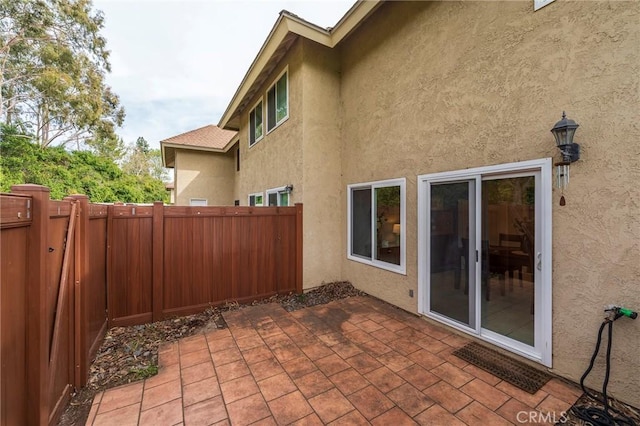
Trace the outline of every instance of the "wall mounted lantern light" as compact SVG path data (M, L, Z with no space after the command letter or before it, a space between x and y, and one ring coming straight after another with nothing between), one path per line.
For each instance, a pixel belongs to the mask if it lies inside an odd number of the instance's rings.
M562 161L555 164L557 171L557 187L563 190L568 186L569 180L569 165L580 159L580 146L572 141L576 131L579 126L575 121L567 118L563 110L562 119L555 124L551 131L554 136L557 146L561 153Z

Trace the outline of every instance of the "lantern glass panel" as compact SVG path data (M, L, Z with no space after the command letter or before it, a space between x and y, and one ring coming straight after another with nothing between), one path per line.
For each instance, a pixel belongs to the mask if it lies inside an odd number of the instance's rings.
M561 146L567 144L567 130L565 129L558 129L553 132L556 142L557 146Z

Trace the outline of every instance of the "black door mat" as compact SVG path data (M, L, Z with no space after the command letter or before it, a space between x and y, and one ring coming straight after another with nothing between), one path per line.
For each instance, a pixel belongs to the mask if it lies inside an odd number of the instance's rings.
M531 367L528 365L504 355L499 352L474 342L472 342L454 351L453 354L460 358L529 393L534 394L553 377L549 374Z

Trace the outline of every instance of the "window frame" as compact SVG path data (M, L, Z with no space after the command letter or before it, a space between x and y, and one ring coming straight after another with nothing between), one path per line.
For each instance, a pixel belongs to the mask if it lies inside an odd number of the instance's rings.
M263 99L261 96L260 98L249 111L248 118L248 142L249 148L254 146L264 138L266 133L265 130L265 120L264 122L265 113L264 115L265 109ZM252 128L251 121L251 115L256 109L261 104L261 111L262 119L261 123L262 127L262 135L254 140L253 143L251 142L252 134L255 139L255 128Z
M264 193L262 192L255 192L257 193L252 193L248 194L247 200L247 204L248 206L252 206L250 202L251 197L255 197L254 198L258 196L262 197L262 203L260 204L254 204L253 206L256 207L260 207L264 206Z
M208 206L208 199L204 198L190 198L189 201L189 206L192 207L199 207ZM193 204L194 201L204 201L204 204Z
M347 185L347 259L372 266L399 274L406 275L406 178L395 178L391 179L360 183ZM395 264L376 259L375 250L377 246L376 225L376 204L375 189L395 186L400 186L400 241L399 245L400 249L400 265ZM371 189L371 233L372 249L371 258L356 254L352 254L352 237L353 191L364 189Z
M552 222L552 203L553 188L552 157L519 162L507 163L419 175L417 177L417 212L418 218L417 235L418 249L417 253L418 263L418 313L427 316L436 321L441 322L468 334L551 368L552 366L553 338L552 321L553 317L552 298L553 291ZM540 323L535 330L536 339L540 339L540 343L535 345L537 353L522 349L520 345L505 344L502 340L493 338L490 333L475 332L469 334L469 328L461 327L452 322L445 322L428 311L428 292L429 258L430 254L428 225L430 221L429 206L431 202L428 189L432 182L448 182L465 179L479 179L479 182L493 178L498 178L528 172L540 172L540 183L537 190L541 193L536 196L537 210L535 220L541 228L539 238L540 250L536 250L541 267L540 274L541 286L536 289L535 307L540 309ZM477 184L477 199L482 203L481 188ZM481 215L476 208L477 223L482 221ZM477 230L476 240L481 239L481 230ZM476 271L480 273L481 264L477 262Z
M534 0L534 12L551 3L555 1L556 0Z
M286 121L288 120L289 116L289 105L290 107L289 98L289 81L288 64L278 75L274 80L272 84L268 87L265 93L266 102L264 108L266 111L265 118L266 116L266 134L270 133L276 129ZM276 85L279 82L283 75L286 75L286 98L287 112L285 116L279 121L277 119L277 89ZM274 91L275 103L274 101L275 108L274 117L275 123L272 129L269 126L269 93L272 89L276 89Z
M282 186L280 187L274 188L266 190L266 195L265 197L267 202L266 205L269 206L269 203L268 199L270 194L274 194L275 193L277 197L277 205L275 206L282 207L287 207L291 206L290 192L286 190L287 186ZM281 193L285 193L289 194L288 200L288 204L285 206L281 204L280 195Z

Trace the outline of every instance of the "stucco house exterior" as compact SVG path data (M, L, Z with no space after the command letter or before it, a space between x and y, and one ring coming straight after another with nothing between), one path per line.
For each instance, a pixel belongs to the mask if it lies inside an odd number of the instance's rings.
M174 203L175 205L175 187L174 182L170 182L165 184L165 188L169 193L169 204L173 205ZM174 173L175 175L175 170Z
M229 205L233 204L233 192L235 152L230 149L236 141L237 132L220 128L214 125L209 125L171 137L160 142L163 166L174 170L173 183L171 190L171 203L178 205L213 205L218 204Z
M614 304L640 309L640 130L636 124L640 107L640 3L636 1L556 1L534 10L534 2L357 2L333 28L323 29L283 10L217 126L238 134L222 149L188 155L213 155L208 166L219 183L208 204L275 205L304 203L304 288L344 279L370 294L431 321L435 321L577 382L589 361L605 305ZM640 321L617 320L609 394L640 407ZM556 184L560 154L550 130L564 112L580 125L574 137L581 147L581 159L570 165L570 182L562 189ZM597 389L601 385L604 359L599 357L596 374L586 384ZM180 195L180 177L176 175L177 204L189 204Z

